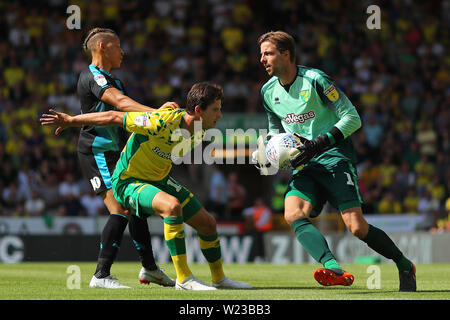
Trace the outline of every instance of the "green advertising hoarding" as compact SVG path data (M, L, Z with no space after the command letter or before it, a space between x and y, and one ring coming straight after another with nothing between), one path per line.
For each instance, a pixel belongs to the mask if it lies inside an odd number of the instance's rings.
M267 116L264 114L254 114L232 113L224 113L222 118L217 123L216 128L219 129L223 136L223 143L226 145L233 145L239 146L256 144L256 141L261 132L267 130L268 124Z

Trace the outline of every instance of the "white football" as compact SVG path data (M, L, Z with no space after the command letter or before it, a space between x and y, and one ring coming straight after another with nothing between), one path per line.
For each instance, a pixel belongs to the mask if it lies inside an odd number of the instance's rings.
M283 170L292 169L289 159L290 159L290 153L294 149L302 145L301 140L294 135L289 133L282 133L274 136L269 140L266 146L266 156L271 165L279 169Z

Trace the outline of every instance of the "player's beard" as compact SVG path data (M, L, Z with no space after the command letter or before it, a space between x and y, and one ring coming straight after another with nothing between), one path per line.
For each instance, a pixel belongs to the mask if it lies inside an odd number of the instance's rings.
M276 67L275 68L272 64L271 71L272 69L272 74L269 76L274 76L279 78L283 78L287 73L288 68L285 65L281 64Z
M205 130L215 128L216 124L217 121L211 121L206 124L204 122L204 128Z
M283 75L286 69L281 65L274 66L276 65L271 63L269 71L268 69L267 71L270 77L274 76L279 77L281 76L279 75Z

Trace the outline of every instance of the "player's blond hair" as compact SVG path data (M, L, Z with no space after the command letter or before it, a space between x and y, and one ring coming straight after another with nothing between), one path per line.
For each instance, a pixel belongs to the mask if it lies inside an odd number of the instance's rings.
M296 57L296 45L295 41L293 37L287 33L283 31L271 31L261 35L258 39L258 44L259 46L264 42L268 41L275 45L278 51L282 53L287 50L290 54L290 61L295 63Z
M83 47L84 51L88 52L92 52L95 48L96 43L98 39L105 38L109 40L110 40L118 37L115 31L112 30L112 29L96 27L96 28L91 29L88 33L83 43Z

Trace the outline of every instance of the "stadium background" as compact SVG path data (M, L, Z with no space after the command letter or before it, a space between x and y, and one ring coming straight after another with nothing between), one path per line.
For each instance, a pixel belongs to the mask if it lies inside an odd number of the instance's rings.
M60 217L106 217L107 211L90 192L90 187L82 177L76 156L78 129L67 130L60 138L53 135L53 129L39 126L39 116L51 107L73 114L79 113L76 85L79 72L89 64L90 58L82 52L81 43L88 30L95 26L110 27L118 32L125 55L122 67L112 72L125 83L129 96L146 105L159 106L166 101L177 101L181 106L192 83L208 80L222 84L226 98L223 108L222 128L235 128L245 123L264 128L265 115L258 92L268 77L259 62L258 35L271 30L285 30L297 39L298 63L321 69L332 77L355 105L362 119L363 127L352 136L358 153L359 186L365 200L364 211L369 218L389 214L410 220L419 215L426 218L413 227L429 234L450 232L450 162L450 78L449 33L450 1L258 1L254 0L76 1L51 0L47 1L0 1L0 218L3 224L0 234L11 233L12 217L42 221L50 229ZM174 176L198 196L224 225L245 221L242 212L260 197L272 208L276 229L284 230L279 201L286 177L284 173L262 179L252 165L174 165ZM334 209L326 206L320 227L334 231L344 231ZM368 30L366 9L372 3L381 8L381 29ZM66 22L70 15L65 11L72 3L81 9L81 29L67 29Z

